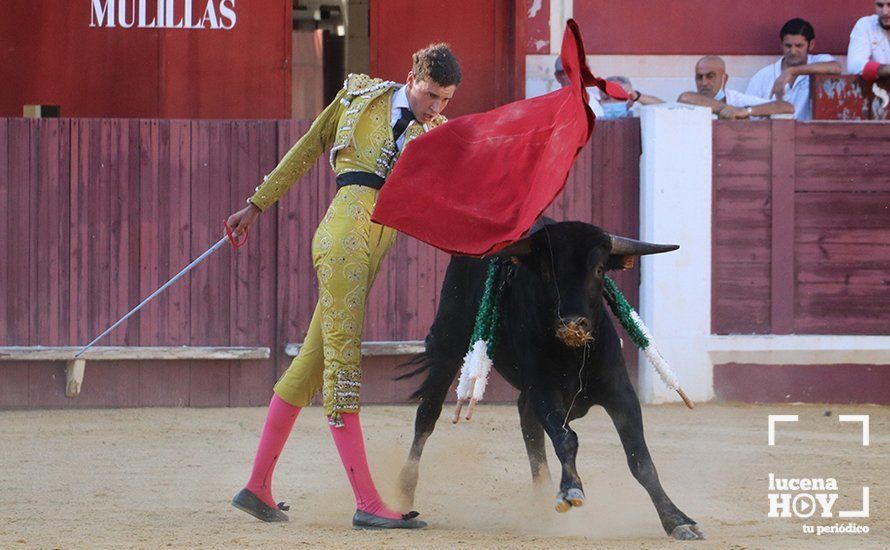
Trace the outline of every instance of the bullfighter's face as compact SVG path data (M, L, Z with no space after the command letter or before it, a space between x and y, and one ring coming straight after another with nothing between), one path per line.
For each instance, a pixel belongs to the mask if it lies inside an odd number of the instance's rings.
M406 87L406 92L411 110L418 122L423 123L428 123L443 112L456 91L457 85L443 86L433 81L415 78L413 72L409 72Z

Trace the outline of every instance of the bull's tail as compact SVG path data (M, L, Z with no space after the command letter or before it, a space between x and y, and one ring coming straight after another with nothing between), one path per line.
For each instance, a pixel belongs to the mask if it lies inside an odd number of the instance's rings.
M399 364L398 369L411 369L410 371L400 374L393 379L396 380L403 380L412 378L428 370L429 368L429 355L425 352L423 352L414 356L409 360Z
M427 375L420 385L410 396L410 400L415 402L440 394L452 384L460 366L460 357L451 360L445 359L438 355L427 351L416 356L398 367L411 369L397 376L395 380L403 380L412 378L425 372Z

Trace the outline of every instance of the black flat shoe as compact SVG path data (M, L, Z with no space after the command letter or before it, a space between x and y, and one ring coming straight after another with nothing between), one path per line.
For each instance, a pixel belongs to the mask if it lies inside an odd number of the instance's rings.
M427 527L427 523L421 520L416 519L419 513L413 511L407 514L403 514L400 519L391 519L377 516L357 509L352 521L353 529L361 530L364 529L421 529Z
M290 518L283 512L290 509L283 502L279 503L277 508L270 507L249 490L244 487L232 500L232 505L236 508L245 512L265 522L287 522Z

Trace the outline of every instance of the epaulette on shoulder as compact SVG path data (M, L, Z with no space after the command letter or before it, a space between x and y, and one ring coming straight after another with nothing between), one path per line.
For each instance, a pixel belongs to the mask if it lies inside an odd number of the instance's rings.
M353 97L374 92L384 88L395 87L399 85L394 82L368 76L364 74L356 74L350 73L344 82L344 88L348 97Z

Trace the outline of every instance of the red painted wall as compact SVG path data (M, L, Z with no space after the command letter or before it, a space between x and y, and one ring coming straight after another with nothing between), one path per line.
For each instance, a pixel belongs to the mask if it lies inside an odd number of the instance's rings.
M731 363L714 366L714 389L717 400L763 403L865 403L886 405L890 403L890 365L868 365L850 364L828 365L764 365Z
M808 20L815 28L818 52L846 55L850 31L858 18L875 13L872 0L794 0L746 2L735 0L711 0L651 1L639 3L616 2L612 0L574 0L573 15L581 26L587 54L781 54L778 31L787 20L798 17ZM527 53L543 53L534 50Z
M290 112L291 1L287 0L233 1L237 19L232 30L200 29L114 28L90 26L92 0L4 0L0 29L0 116L21 116L23 104L61 104L62 116L87 117L198 118L286 118ZM220 0L169 0L174 2L174 21L183 20L185 1L193 3L193 21L200 20L208 1L212 2L219 15ZM147 23L156 19L157 0L146 0ZM109 0L95 0L101 5L116 3ZM125 0L128 6L140 0Z
M231 31L218 30L90 28L92 0L4 0L0 28L0 116L20 116L23 104L60 104L63 116L174 118L286 118L290 112L291 2L287 0L234 0L237 22ZM485 110L524 96L524 53L548 53L550 0L541 0L539 10L534 0L374 0L371 4L371 73L402 81L410 66L410 53L432 41L450 41L464 66L465 81L448 113L452 116ZM816 26L819 52L845 53L850 29L857 18L872 11L871 1L793 0L757 4L756 8L730 0L691 0L649 3L633 7L605 0L574 0L574 15L580 24L589 54L778 54L777 32L784 20L801 15ZM185 2L193 2L195 20L210 1L218 8L221 0L168 0L175 6L175 20L181 19ZM145 0L150 21L159 0ZM94 0L103 6L112 0ZM744 30L732 35L726 29Z
M411 68L411 53L433 42L449 42L461 63L463 80L457 95L444 114L449 117L488 110L523 96L524 84L524 60L516 46L520 39L521 25L517 25L517 3L507 0L378 0L371 2L371 72L376 76L402 82Z
M550 53L550 0L524 0L525 10L522 15L524 19L522 23L524 30L524 51L528 54L546 54Z

